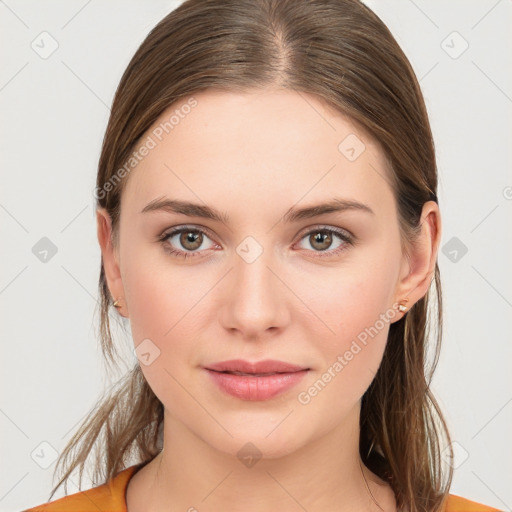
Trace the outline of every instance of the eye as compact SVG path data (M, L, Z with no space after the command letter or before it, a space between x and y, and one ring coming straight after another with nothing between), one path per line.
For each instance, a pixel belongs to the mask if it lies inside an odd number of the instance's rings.
M205 250L220 246L212 242L211 246L199 250L205 240L210 239L208 232L202 228L184 226L184 227L175 228L159 237L159 241L164 245L164 249L173 256L185 258L195 257ZM337 228L328 228L324 226L320 226L310 230L301 236L301 241L305 239L312 248L312 252L320 253L314 257L334 257L355 243L352 235L345 231ZM339 244L333 249L329 250L337 237ZM177 249L173 244L176 244L182 247Z
M349 246L354 245L354 240L352 235L345 231L337 228L328 228L324 226L320 226L308 231L300 240L304 240L312 247L314 252L319 253L314 257L333 257L337 255L348 248ZM334 238L338 238L339 242L334 249L329 250L332 246Z
M209 238L205 230L191 227L182 227L174 229L169 232L163 234L159 239L164 245L165 250L174 256L182 257L184 258L195 257L199 253L198 249L203 245L204 240ZM185 251L174 248L171 242L173 238L177 238L173 242L185 249Z

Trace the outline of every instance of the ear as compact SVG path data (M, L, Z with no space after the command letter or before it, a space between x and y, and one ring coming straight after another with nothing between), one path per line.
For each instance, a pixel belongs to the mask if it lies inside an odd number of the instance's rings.
M437 203L433 201L427 201L423 207L420 222L421 231L416 241L409 246L408 254L403 256L400 278L395 291L395 304L407 298L409 300L405 304L408 309L404 312L399 312L395 321L400 319L417 301L424 297L428 290L434 277L435 268L439 246L441 241L442 231L440 210Z
M97 233L98 239L101 249L103 265L108 288L114 300L118 299L121 307L116 308L120 315L127 317L127 307L120 269L119 260L118 247L114 247L112 240L112 229L111 218L105 208L97 208L96 212L97 222Z

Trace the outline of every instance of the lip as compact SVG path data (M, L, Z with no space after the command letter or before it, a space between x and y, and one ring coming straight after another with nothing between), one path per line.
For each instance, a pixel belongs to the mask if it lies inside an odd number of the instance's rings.
M231 360L209 364L205 367L206 369L221 372L227 371L248 373L252 374L261 373L291 373L311 369L282 361L269 359L255 362L251 362L239 359Z
M292 388L300 382L310 369L281 361L271 360L266 360L253 363L242 360L232 360L211 364L204 368L218 387L227 394L243 400L257 401L268 400ZM233 374L225 372L234 372L245 373L250 375ZM254 375L256 374L268 374L266 375Z

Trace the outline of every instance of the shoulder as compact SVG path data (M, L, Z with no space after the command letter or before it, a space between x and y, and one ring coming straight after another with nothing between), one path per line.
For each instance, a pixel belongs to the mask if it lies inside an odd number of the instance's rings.
M45 503L23 511L24 512L126 512L126 490L130 479L142 464L138 464L129 467L119 473L109 481L99 486L60 498L51 502Z
M445 505L443 512L499 512L499 509L494 508L456 495L449 494L446 500Z

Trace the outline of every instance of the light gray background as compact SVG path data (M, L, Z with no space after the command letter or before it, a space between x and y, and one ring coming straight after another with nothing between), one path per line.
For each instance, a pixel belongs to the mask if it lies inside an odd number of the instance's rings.
M1 240L0 293L2 348L0 419L1 439L0 511L12 511L47 501L56 457L111 378L105 376L97 344L94 312L100 255L95 226L93 190L100 147L114 91L129 59L152 27L178 3L169 1L10 1L0 2L1 67L0 71L1 145L0 232ZM436 143L440 176L440 205L443 218L443 241L439 259L444 286L445 308L444 346L434 385L456 443L456 470L451 492L509 511L512 505L512 443L510 434L512 422L511 332L512 324L512 214L511 133L512 85L511 49L512 1L374 0L367 2L388 25L410 59L424 91ZM46 236L58 250L42 262L33 249ZM40 53L50 50L53 38L59 47L44 59ZM70 483L69 493L79 490Z

